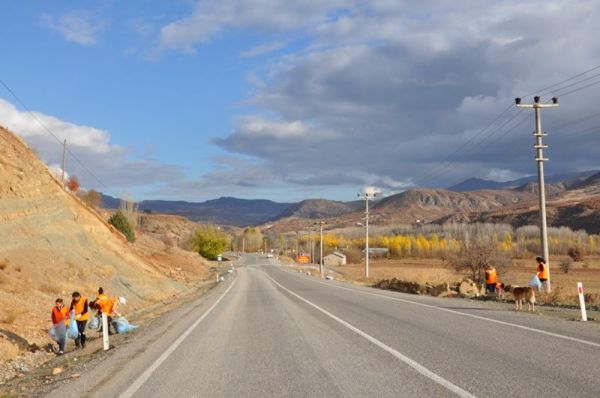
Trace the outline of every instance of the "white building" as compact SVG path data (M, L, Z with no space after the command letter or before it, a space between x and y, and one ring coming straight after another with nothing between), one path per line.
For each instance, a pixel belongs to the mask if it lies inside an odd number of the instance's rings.
M328 255L323 257L323 262L325 266L337 266L346 265L346 256L343 254L336 251Z

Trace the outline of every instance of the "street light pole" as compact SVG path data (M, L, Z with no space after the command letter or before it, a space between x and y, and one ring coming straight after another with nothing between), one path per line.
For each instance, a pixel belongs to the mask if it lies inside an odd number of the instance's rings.
M370 194L365 192L364 194L358 194L358 198L365 200L365 278L369 278L369 200L376 197L376 193Z
M541 108L558 107L558 99L554 97L551 104L541 104L539 96L535 96L533 104L521 104L521 98L515 98L516 106L522 108L533 108L535 113L535 130L534 135L536 139L534 147L536 150L536 158L538 175L540 219L540 226L541 248L548 272L547 287L546 285L547 292L551 292L550 275L550 267L547 226L545 188L544 173L544 167L543 163L549 159L544 158L543 150L549 146L543 144L543 137L548 135L542 131L541 122Z
M319 268L320 274L322 277L323 273L323 225L327 222L321 221L318 222L314 224L319 225L320 229L320 255Z
M312 229L309 225L308 229L309 233L309 248L310 260L311 264L314 263L314 257L312 239Z

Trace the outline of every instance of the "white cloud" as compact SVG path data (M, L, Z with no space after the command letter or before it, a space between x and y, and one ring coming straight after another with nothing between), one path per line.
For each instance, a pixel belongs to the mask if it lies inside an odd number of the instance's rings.
M225 29L250 29L263 32L285 32L310 26L326 19L329 12L352 2L343 0L309 0L298 2L292 2L284 0L227 0L213 1L201 0L196 2L193 12L189 15L166 25L160 31L158 42L160 48L180 50L189 53L194 53L197 45L209 41Z
M512 104L514 97L548 85L596 65L600 46L594 38L600 35L600 3L588 0L570 2L563 0L508 1L494 4L476 1L447 3L436 9L437 2L392 2L383 0L359 3L331 18L323 18L306 28L312 40L308 47L294 54L286 54L267 66L264 76L253 76L257 90L250 102L260 110L260 116L237 118L235 130L217 142L222 148L263 160L281 180L306 185L372 184L393 190L402 189L412 184L446 186L466 177L493 177L503 179L532 173L535 167L531 160L531 135L533 116L515 129L517 110L510 110L490 128L481 132L501 111ZM598 167L595 154L600 148L600 140L590 141L588 136L568 137L568 130L551 132L548 138L550 162L548 167L560 171ZM561 108L543 113L546 127L594 112L595 92L592 88L561 101ZM558 26L577 26L577 29L554 29ZM444 162L450 154L456 162Z
M62 161L62 141L66 138L68 147L71 153L67 154L67 172L71 175L77 175L84 186L101 190L118 187L139 187L175 181L185 177L179 167L142 159L130 159L130 151L118 145L112 144L110 134L103 130L88 126L75 124L38 112L24 112L19 110L12 104L0 98L0 124L22 137L36 152L52 171ZM94 175L89 174L90 169Z
M284 41L273 41L275 42L265 43L253 47L241 53L240 56L246 58L251 57L255 57L268 54L282 49L288 44Z
M42 20L45 25L52 30L60 34L66 41L85 46L92 46L97 43L100 34L104 28L105 22L97 15L93 13L85 11L74 11L58 16L54 16L47 14L42 15Z

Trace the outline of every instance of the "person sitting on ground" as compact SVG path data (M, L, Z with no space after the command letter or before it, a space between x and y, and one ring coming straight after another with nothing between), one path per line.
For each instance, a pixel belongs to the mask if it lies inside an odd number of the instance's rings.
M69 315L68 308L65 307L62 298L57 298L51 312L51 317L53 324L54 332L59 346L58 355L64 354L65 347L66 341L66 327L69 321Z
M77 323L78 332L78 336L75 342L77 347L85 348L86 339L85 330L89 316L88 309L88 300L86 297L82 297L78 291L72 293L72 299L69 311L75 311L75 320Z
M488 265L485 270L486 286L486 292L489 293L496 293L496 286L498 281L496 268L492 267L494 266Z
M536 273L541 283L540 289L546 289L549 276L549 272L548 267L545 260L541 257L537 256L536 259L537 264Z

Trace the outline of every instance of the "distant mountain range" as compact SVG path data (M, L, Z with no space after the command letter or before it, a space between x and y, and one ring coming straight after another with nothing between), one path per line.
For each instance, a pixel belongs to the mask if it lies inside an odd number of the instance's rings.
M538 176L530 176L515 180L503 182L500 182L476 178L470 178L448 188L448 190L458 192L464 192L487 189L491 189L495 190L500 189L507 189L516 188L532 182L537 182ZM592 171L578 172L559 174L551 174L545 176L545 183L554 183L572 180L584 179L600 172L597 170Z
M510 223L517 226L536 222L537 194L537 180L534 176L507 182L503 182L469 179L448 189L412 189L380 199L372 205L371 222L377 225L410 224L419 219L429 223L485 221ZM181 201L151 200L139 202L139 210L180 215L197 222L236 226L240 227L260 225L275 232L282 232L302 229L314 219L328 220L328 227L354 226L364 218L362 201L343 202L320 199L311 199L293 203L283 203L259 199L252 200L223 197L199 203ZM565 225L592 231L600 230L600 225L594 221L600 218L600 172L588 172L551 175L547 178L547 194L550 218L550 225ZM108 196L103 196L103 205L107 208L118 208L119 200Z
M268 200L258 199L252 200L229 197L222 197L217 199L200 202L157 200L147 200L139 203L139 210L160 213L180 215L194 221L205 223L210 223L239 226L259 225L271 220L291 207L292 203L280 203ZM114 209L119 207L120 200L103 194L103 207Z

